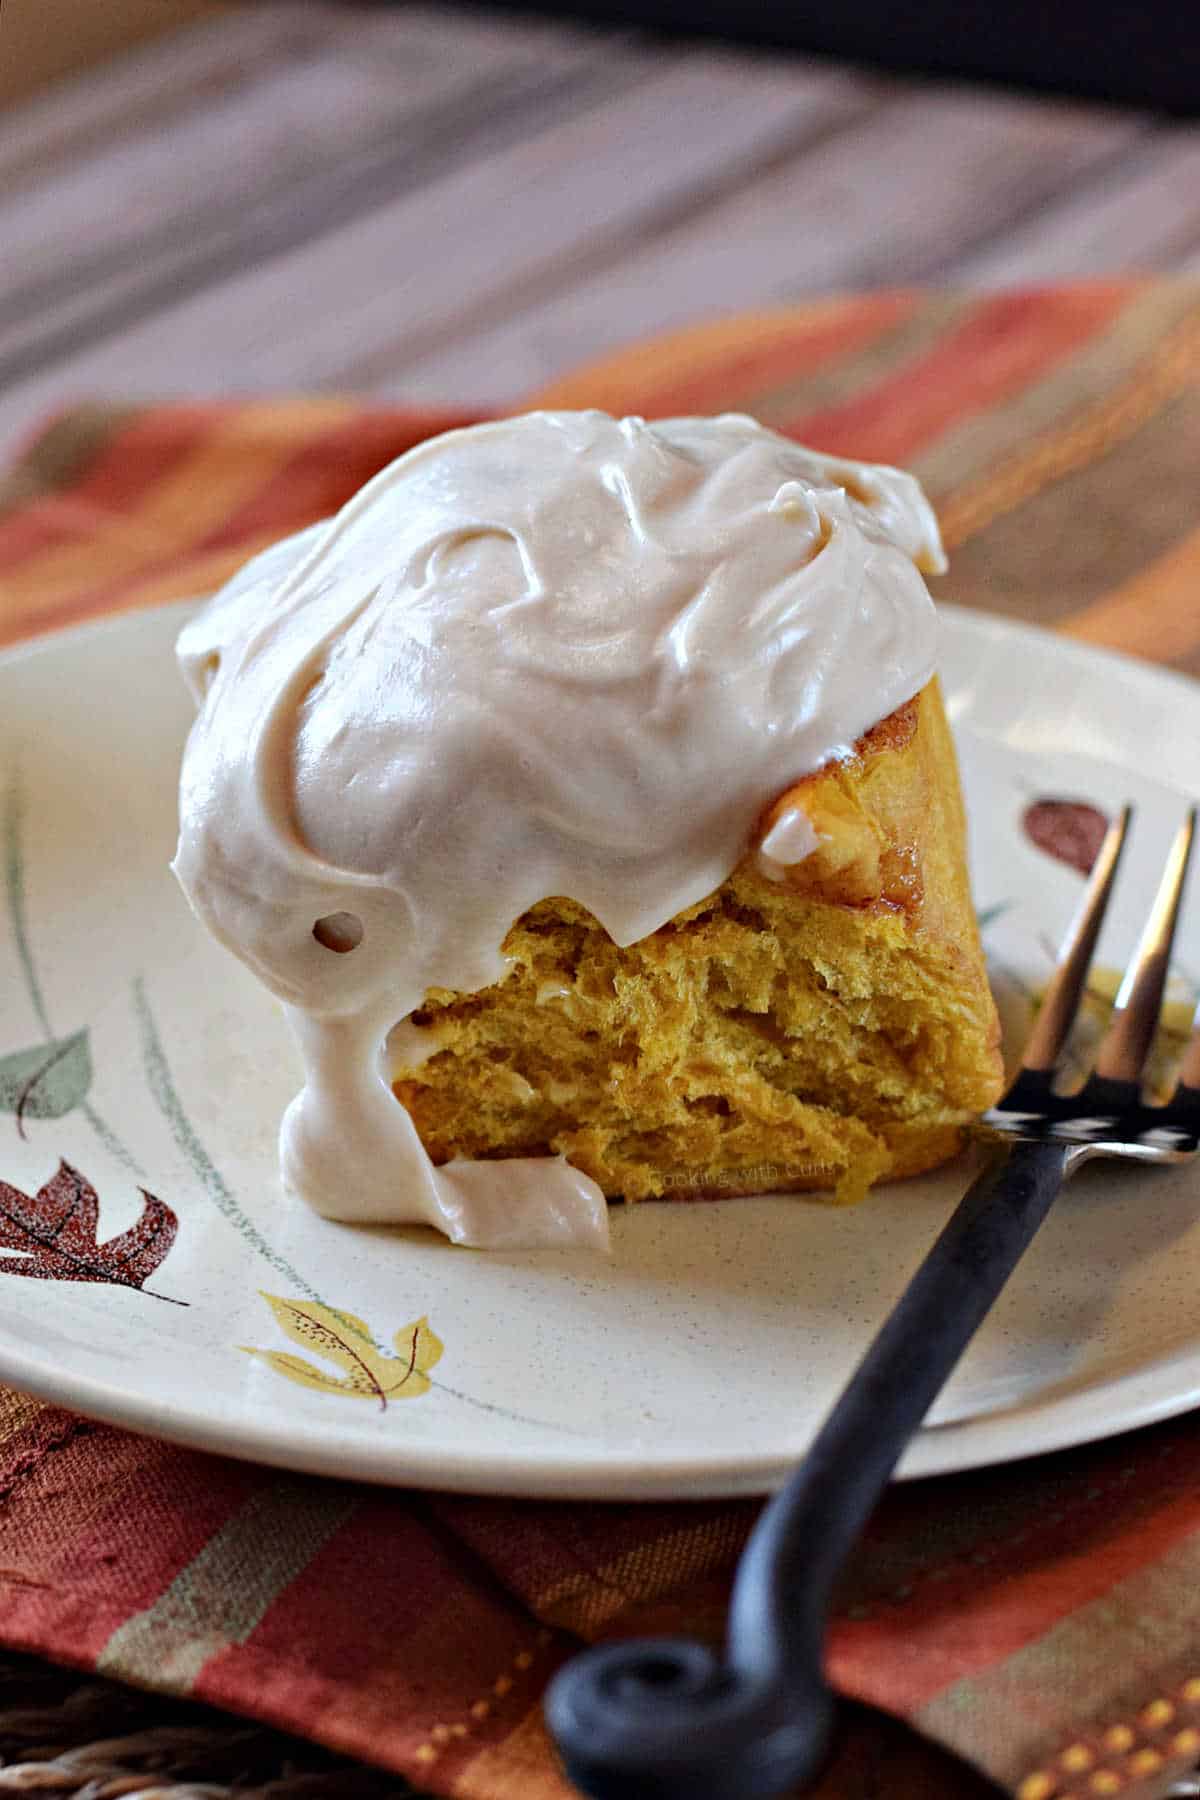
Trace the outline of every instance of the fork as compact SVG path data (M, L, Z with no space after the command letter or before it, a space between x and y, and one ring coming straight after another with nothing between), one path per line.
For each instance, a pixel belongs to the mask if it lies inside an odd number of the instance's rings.
M1075 1022L1129 829L1128 805L1108 830L1013 1083L980 1128L989 1148L987 1161L904 1292L788 1483L766 1506L742 1554L733 1587L724 1656L685 1638L627 1641L586 1651L559 1672L547 1693L546 1717L573 1783L594 1800L762 1800L814 1779L832 1747L836 1703L822 1673L823 1639L833 1584L910 1439L1035 1234L1063 1183L1089 1158L1107 1156L1157 1163L1186 1161L1200 1149L1200 1013L1171 1097L1152 1105L1143 1093L1196 826L1194 807L1175 838L1150 912L1089 1076L1076 1093L1061 1092L1060 1057Z

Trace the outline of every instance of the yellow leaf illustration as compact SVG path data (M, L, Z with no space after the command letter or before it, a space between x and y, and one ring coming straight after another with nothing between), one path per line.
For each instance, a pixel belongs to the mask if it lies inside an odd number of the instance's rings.
M259 1357L278 1372L302 1385L325 1391L346 1391L341 1381L333 1375L325 1372L303 1358L288 1353L243 1347L247 1353Z
M428 1372L440 1359L444 1348L424 1316L394 1333L397 1356L380 1352L364 1321L351 1314L316 1301L298 1300L262 1293L281 1328L295 1342L325 1358L343 1372L339 1377L302 1357L258 1347L240 1346L246 1353L266 1361L274 1370L299 1384L326 1392L376 1400L383 1411L391 1399L413 1398L429 1390Z

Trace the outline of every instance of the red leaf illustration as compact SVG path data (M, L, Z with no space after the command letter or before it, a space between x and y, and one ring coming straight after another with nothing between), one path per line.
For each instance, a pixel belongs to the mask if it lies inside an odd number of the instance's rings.
M143 1188L143 1213L133 1227L100 1245L97 1241L98 1199L92 1184L68 1163L61 1161L57 1172L32 1198L0 1180L0 1247L25 1253L16 1257L0 1257L0 1272L36 1279L115 1284L140 1290L171 1250L179 1225L175 1211Z
M1090 803L1043 796L1025 809L1023 824L1027 836L1042 851L1075 869L1084 877L1089 874L1098 854L1109 824L1108 816Z

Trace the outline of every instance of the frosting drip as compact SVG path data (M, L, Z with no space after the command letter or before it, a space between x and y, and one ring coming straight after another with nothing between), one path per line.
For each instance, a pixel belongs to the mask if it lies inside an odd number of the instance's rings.
M500 946L513 920L542 897L564 894L590 909L619 945L634 942L718 887L746 850L756 817L789 784L839 755L929 679L936 649L934 608L918 571L944 567L934 516L911 476L812 453L740 416L653 423L592 413L535 413L449 434L417 447L373 479L338 516L259 555L182 631L178 654L201 708L184 756L177 874L200 919L287 1003L305 1064L305 1087L283 1121L284 1180L331 1217L430 1222L462 1244L602 1242L608 1227L600 1189L559 1157L431 1164L387 1081L386 1038L434 986L472 992L504 976Z

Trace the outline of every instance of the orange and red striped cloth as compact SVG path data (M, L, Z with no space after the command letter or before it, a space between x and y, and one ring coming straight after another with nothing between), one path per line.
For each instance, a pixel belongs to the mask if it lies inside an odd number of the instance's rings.
M548 1673L581 1642L641 1630L719 1632L728 1574L755 1511L751 1504L559 1505L392 1493L279 1474L146 1441L0 1390L0 1637L5 1643L264 1718L407 1775L424 1792L482 1800L566 1800L539 1717ZM906 464L920 474L939 509L952 557L952 597L1200 673L1200 288L1149 281L1115 281L988 297L888 294L843 299L708 325L632 350L558 383L538 401L660 414L738 408L826 449ZM842 1690L907 1718L1024 1800L1163 1793L1167 1776L1200 1760L1200 1419L1190 1417L1079 1452L894 1490L877 1514L840 1599L829 1647L831 1677ZM211 588L259 546L335 508L372 472L422 435L458 421L319 398L143 408L79 407L44 427L0 484L0 642Z

